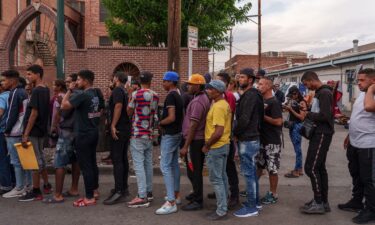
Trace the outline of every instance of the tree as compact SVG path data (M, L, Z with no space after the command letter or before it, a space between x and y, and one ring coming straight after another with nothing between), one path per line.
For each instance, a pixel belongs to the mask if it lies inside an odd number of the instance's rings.
M117 41L124 45L135 46L161 46L167 43L168 29L168 0L101 0L109 13L109 18L105 20L106 26L112 39ZM188 25L199 27L199 47L213 48L216 50L225 50L225 44L230 40L226 32L237 23L242 23L248 21L247 14L251 8L251 3L244 3L244 0L182 0L181 25L182 46L187 46L187 37ZM238 8L235 4L240 3L243 5Z

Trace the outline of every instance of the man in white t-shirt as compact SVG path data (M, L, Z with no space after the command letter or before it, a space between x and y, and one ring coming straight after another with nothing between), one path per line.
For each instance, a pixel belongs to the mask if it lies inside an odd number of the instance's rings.
M351 220L355 223L360 224L366 223L371 221L375 221L375 137L375 113L366 111L365 108L365 94L369 91L369 87L375 84L375 69L364 69L358 73L358 88L362 91L354 103L350 122L349 133L344 143L344 147L347 148L347 157L349 161L349 170L353 180L352 199L347 202L348 203L338 205L339 209L347 211L356 211L360 213ZM365 205L363 205L363 196L365 199Z

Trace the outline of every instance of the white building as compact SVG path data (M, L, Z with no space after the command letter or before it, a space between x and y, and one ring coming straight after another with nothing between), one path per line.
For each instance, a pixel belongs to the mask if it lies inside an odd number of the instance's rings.
M339 81L341 84L343 96L341 102L344 111L351 111L354 101L360 92L356 83L356 74L361 67L366 68L375 68L375 52L374 43L367 45L367 48L372 48L372 50L368 50L362 46L358 47L357 42L354 42L354 46L353 49L342 52L310 63L295 67L271 72L267 75L278 79L280 83L291 82L295 82L300 83L300 80L304 72L309 71L313 71L317 73L322 81L326 82L330 80ZM361 47L365 51L360 51Z

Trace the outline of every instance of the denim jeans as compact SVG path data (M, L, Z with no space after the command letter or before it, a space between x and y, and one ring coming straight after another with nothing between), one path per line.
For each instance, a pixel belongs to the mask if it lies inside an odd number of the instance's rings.
M130 141L130 149L132 156L133 162L133 166L136 174L138 189L138 195L140 198L144 198L147 196L147 192L152 192L152 181L153 175L152 156L152 152L153 148L151 139L139 138L132 138Z
M182 137L181 133L173 135L163 135L161 141L160 150L161 148L161 157L160 166L164 179L166 187L167 193L167 201L175 201L175 192L179 192L180 188L180 170L178 161L179 157L179 148Z
M241 174L245 177L247 196L247 201L245 204L246 207L253 208L259 203L259 187L258 180L256 172L256 155L258 154L260 147L260 140L254 141L247 141L239 142L239 154L240 158Z
M21 141L21 137L6 137L7 146L10 157L10 163L13 165L15 173L16 183L16 188L21 189L25 186L31 185L32 183L32 171L23 169L19 159L17 151L15 147L14 148L14 144L22 142Z
M302 165L302 152L301 147L302 137L300 133L301 127L302 127L302 123L294 123L292 127L289 130L290 139L291 139L296 155L296 157L295 170L299 170L303 168Z
M3 133L0 133L0 185L3 189L7 189L8 190L12 188L12 179L14 175L13 173L13 169L10 163L10 158L8 154L6 142L5 137Z
M214 188L215 193L217 201L217 206L216 213L221 216L226 214L228 210L227 204L228 192L228 180L226 170L227 159L229 152L229 143L219 148L212 149L207 153L206 157L206 161L209 173L209 179Z

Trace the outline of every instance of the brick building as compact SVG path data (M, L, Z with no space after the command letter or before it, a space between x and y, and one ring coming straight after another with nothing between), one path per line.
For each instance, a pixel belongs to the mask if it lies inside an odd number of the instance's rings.
M269 52L267 55L268 56L262 55L262 68L269 72L277 70L284 69L297 65L301 65L301 64L309 62L309 59L306 57L299 57L301 56L295 58L290 56L288 57L284 56L272 55L271 56ZM249 67L256 69L258 68L258 55L236 55L225 63L225 70L232 74L238 74L242 68Z
M126 72L135 79L141 71L148 70L155 75L153 86L155 90L164 96L161 84L162 75L167 70L167 49L152 47L134 47L122 46L110 39L104 23L107 13L100 0L65 0L65 73L69 74L82 69L92 69L96 74L95 86L103 88L108 85L109 76L115 72L121 70ZM0 0L0 71L10 68L15 68L23 73L28 64L39 62L45 69L45 80L48 85L52 86L52 81L56 79L56 4L56 0ZM193 50L193 73L205 74L208 70L208 49ZM182 80L186 80L188 76L188 49L181 49L181 74Z

